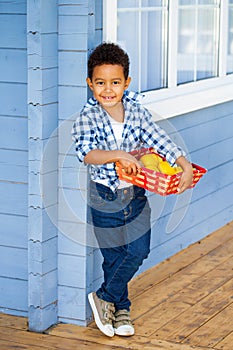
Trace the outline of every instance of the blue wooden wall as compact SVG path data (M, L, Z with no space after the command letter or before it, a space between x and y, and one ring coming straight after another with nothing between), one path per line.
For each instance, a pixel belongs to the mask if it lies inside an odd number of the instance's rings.
M77 113L85 103L88 97L88 92L86 84L87 68L87 61L89 53L101 40L102 30L102 1L87 0L77 1L59 0L59 73L59 199L59 217L58 226L59 230L58 241L58 315L59 321L76 323L85 325L91 317L91 311L87 299L87 294L92 288L93 264L93 248L87 246L86 241L87 228L86 223L86 180L87 176L85 167L79 164L74 153L71 137L71 129Z
M88 53L101 41L102 25L102 0L41 0L31 1L14 0L0 3L0 35L0 192L0 311L29 316L30 329L41 331L51 324L58 321L86 325L92 317L86 293L97 288L103 279L101 267L102 257L92 239L91 230L86 224L87 178L86 168L77 161L71 138L71 127L79 111L89 96L85 81ZM233 201L232 197L233 147L233 101L159 122L174 140L187 150L192 161L207 168L208 172L200 181L195 189L180 196L162 197L148 193L152 209L152 219L153 229L150 255L141 268L141 272L203 237L232 220Z
M0 126L0 236L0 254L1 258L0 271L0 309L14 314L23 315L27 315L27 289L28 285L27 262L27 227L28 179L27 175L28 171L28 167L27 106L27 42L26 38L27 22L27 17L26 0L20 1L0 1L0 8ZM17 290L17 298L15 293Z

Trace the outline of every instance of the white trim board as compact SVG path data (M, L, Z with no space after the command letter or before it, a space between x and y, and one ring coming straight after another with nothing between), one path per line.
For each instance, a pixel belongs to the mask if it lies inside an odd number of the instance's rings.
M233 100L233 74L228 76L219 78L214 78L193 83L181 85L177 87L155 91L147 92L144 93L145 96L142 102L144 106L148 108L152 113L156 121L157 120L166 119L198 110Z

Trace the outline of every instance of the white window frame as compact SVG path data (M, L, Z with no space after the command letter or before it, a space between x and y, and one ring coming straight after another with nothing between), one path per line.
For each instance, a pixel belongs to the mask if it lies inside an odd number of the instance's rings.
M177 86L177 67L176 63L178 30L178 0L171 0L169 10L169 38L173 38L170 43L168 50L168 88L163 88L159 90L144 92L145 97L143 100L144 105L152 111L156 120L172 117L233 100L233 74L226 74L227 66L227 40L220 40L219 55L219 76L184 84ZM103 41L110 42L117 42L117 0L103 0ZM220 38L228 38L228 0L221 0L220 11Z

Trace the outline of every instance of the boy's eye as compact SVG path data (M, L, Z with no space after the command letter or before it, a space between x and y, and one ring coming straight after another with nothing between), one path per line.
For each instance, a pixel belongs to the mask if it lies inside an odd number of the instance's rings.
M113 85L117 85L120 84L120 81L113 81Z
M97 81L97 85L101 86L104 85L104 82L99 81L98 83Z

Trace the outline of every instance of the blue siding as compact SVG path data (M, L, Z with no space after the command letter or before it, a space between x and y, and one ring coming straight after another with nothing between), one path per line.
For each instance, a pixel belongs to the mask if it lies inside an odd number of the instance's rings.
M0 112L0 160L0 255L2 259L0 271L0 309L3 310L7 309L9 313L23 315L27 315L27 205L28 183L27 174L28 170L27 159L28 152L27 133L27 63L26 40L26 0L17 2L13 1L3 2L0 3ZM17 298L14 292L17 290Z
M194 189L190 191L191 197L189 201L188 194L183 194L179 199L174 196L163 199L159 198L155 195L151 195L151 201L154 207L162 209L159 217L154 216L154 222L150 257L140 270L140 272L159 262L200 239L232 220L233 216L233 200L232 196L233 184L232 171L233 173L233 154L232 156L233 142L232 128L233 126L233 102L229 102L224 104L218 105L174 118L169 121L172 125L171 129L175 129L181 136L189 152L192 162L199 164L207 168L208 172L200 181ZM171 222L175 222L177 218L181 219L179 224L173 231ZM176 201L180 201L180 208L175 207ZM161 122L162 126L166 128L167 122ZM168 225L170 219L170 227L168 232ZM182 196L184 199L182 204Z
M92 287L93 254L92 249L85 246L86 228L86 169L78 163L73 151L73 147L70 133L73 122L76 118L75 114L80 110L86 101L88 92L86 84L87 68L87 60L89 52L95 45L95 38L96 34L94 10L97 5L95 1L65 1L59 0L59 116L60 124L59 133L60 137L59 148L59 217L58 264L59 269L58 282L58 313L60 321L82 324L86 324L86 320L90 318L91 312L87 301L86 294ZM100 7L98 7L96 12L100 14Z
M29 329L41 331L57 321L86 325L91 319L91 312L87 299L87 292L97 289L103 278L101 265L102 259L100 251L87 240L90 232L86 224L87 178L86 168L77 161L70 133L73 122L89 95L85 80L87 73L87 61L89 53L102 39L102 0L58 0L42 1L10 0L0 3L0 34L0 62L0 255L2 259L0 266L0 311L21 315L29 315ZM163 197L148 193L152 209L152 238L150 255L141 268L139 273L186 247L232 220L233 202L232 196L233 186L233 158L232 153L233 101L161 121L160 123L176 142L186 149L191 160L207 168L208 172L193 189L180 196Z
M57 127L58 83L57 51L58 43L57 29L58 25L57 18L57 0L43 1L38 0L33 2L28 1L27 25L28 63L28 110L29 118L28 122L29 154L28 160L29 170L28 203L29 210L28 227L28 276L29 281L28 296L28 303L29 329L40 332L57 322L57 199L57 190L58 178L57 169L58 137L55 131Z

